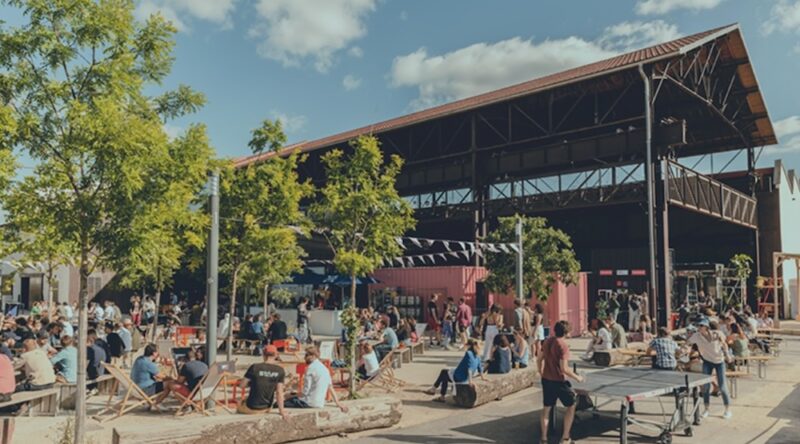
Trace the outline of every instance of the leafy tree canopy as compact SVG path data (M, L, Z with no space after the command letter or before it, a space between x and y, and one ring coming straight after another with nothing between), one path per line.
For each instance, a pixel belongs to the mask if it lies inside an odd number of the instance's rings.
M550 294L553 286L559 280L566 284L574 284L581 266L575 257L570 237L561 230L548 226L546 218L522 216L523 230L523 286L525 295L534 294L540 300L545 301ZM486 285L491 292L506 293L512 291L516 281L516 254L486 252L488 274ZM516 242L516 224L519 216L499 218L499 226L487 236L487 242Z

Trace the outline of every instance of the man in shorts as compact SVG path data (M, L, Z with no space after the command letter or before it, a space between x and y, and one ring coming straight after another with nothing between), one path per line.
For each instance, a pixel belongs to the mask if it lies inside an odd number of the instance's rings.
M561 443L572 443L570 432L576 409L576 394L567 380L568 377L578 382L583 382L584 378L571 370L569 364L570 353L568 345L565 340L569 330L569 325L567 321L561 320L554 325L554 335L545 340L542 347L542 351L537 358L537 367L542 377L543 401L544 408L541 414L541 431L542 437L541 442L546 442L550 412L555 406L556 400L560 400L566 411L564 419L564 427Z
M433 340L436 339L436 345L441 345L442 338L441 337L441 322L439 314L439 309L437 303L439 295L438 293L433 293L427 305L428 317L428 329L432 334L430 340L432 347L434 344Z
M206 363L197 359L197 352L191 349L187 355L187 362L182 366L177 379L164 381L164 390L155 401L160 402L166 398L170 392L174 391L180 394L185 398L189 398L197 385L201 382L208 372L209 368Z

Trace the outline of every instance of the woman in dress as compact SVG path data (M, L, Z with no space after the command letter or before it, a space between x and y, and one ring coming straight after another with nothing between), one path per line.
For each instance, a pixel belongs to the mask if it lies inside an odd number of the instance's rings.
M544 336L543 313L543 306L538 302L534 307L532 318L533 332L533 344L534 356L537 357L541 350L541 345L545 338Z
M483 361L488 361L490 357L490 353L496 336L503 327L503 322L502 307L496 304L493 304L487 317L486 320L485 343L483 351Z

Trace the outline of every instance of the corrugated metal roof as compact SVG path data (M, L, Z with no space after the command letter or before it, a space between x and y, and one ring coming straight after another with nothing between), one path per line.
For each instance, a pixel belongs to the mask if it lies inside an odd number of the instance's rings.
M442 117L522 96L629 68L641 63L649 63L684 53L708 41L731 32L739 31L738 25L734 24L709 30L603 60L471 97L459 100L367 126L329 136L309 142L300 142L284 148L281 153L297 150L306 152L348 141L362 134L379 133L400 128L428 120ZM239 167L266 159L275 154L271 152L235 159L234 166Z

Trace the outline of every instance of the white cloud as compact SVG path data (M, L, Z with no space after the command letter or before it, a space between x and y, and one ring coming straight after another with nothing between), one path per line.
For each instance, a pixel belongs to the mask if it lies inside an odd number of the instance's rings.
M776 31L789 32L795 32L800 31L800 0L791 1L785 0L780 0L771 8L770 17L761 27L766 34L770 34Z
M606 28L605 32L598 42L605 48L618 50L624 52L646 47L659 43L676 39L681 35L678 30L676 25L669 24L661 20L655 20L650 22L643 22L639 21L631 22L625 22Z
M419 109L493 90L611 57L633 47L641 47L678 37L677 27L658 20L651 22L627 22L607 28L601 36L593 41L574 36L537 42L516 37L493 43L478 43L440 55L430 55L425 47L406 55L395 57L389 76L391 85L395 87L417 87L419 96L409 105L413 109ZM475 69L482 66L489 69Z
M218 24L225 28L230 28L233 24L231 15L235 7L236 0L217 0L209 1L187 0L144 0L137 5L135 12L137 18L144 19L153 13L159 12L168 20L172 21L178 30L185 31L189 29L185 17L206 21Z
M640 15L655 15L666 14L674 10L683 9L688 9L697 11L702 10L712 9L719 5L724 0L640 0L635 7L636 13Z
M355 58L362 58L364 54L363 50L361 47L357 46L352 46L348 51L348 55Z
M326 72L334 62L334 57L336 53L349 47L351 43L367 34L365 21L368 14L376 9L377 0L258 0L256 7L258 16L265 21L251 28L250 36L262 40L257 50L261 56L281 62L285 66L297 66L309 59L313 60L315 68L321 72Z
M795 152L800 151L800 116L794 115L773 123L775 133L779 140L779 145L770 147L765 150L765 154L777 155L784 154L788 152Z
M343 79L342 83L345 90L350 91L354 90L360 87L362 80L348 73Z
M303 115L293 115L281 112L273 109L271 112L273 119L280 120L282 123L284 131L289 134L298 132L305 128L307 121L307 117Z

